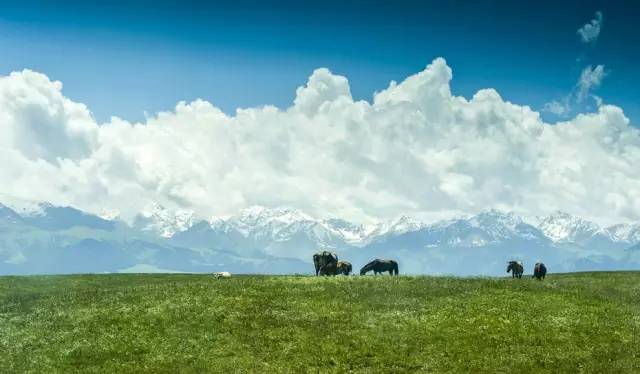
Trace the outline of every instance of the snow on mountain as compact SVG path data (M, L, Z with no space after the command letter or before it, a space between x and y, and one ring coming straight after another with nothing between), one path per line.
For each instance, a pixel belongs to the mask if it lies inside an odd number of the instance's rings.
M472 216L465 216L439 221L429 225L423 224L419 229L420 239L426 247L440 246L459 247L478 247L516 240L544 240L544 235L537 229L524 221L518 216L513 213L507 213L495 210L488 210Z
M631 244L640 242L640 223L636 222L637 223L632 223L618 224L611 226L606 229L616 241L622 242L631 243Z
M368 234L369 237L392 236L401 235L410 232L417 231L428 226L424 223L416 220L406 216L401 216L395 219L375 225L373 230Z
M236 233L249 240L257 246L267 248L276 243L281 243L291 241L304 241L306 247L310 241L316 247L334 247L344 241L345 230L337 229L323 221L315 219L308 215L297 210L285 208L279 208L271 209L258 206L254 206L243 210L237 215L228 217L217 217L211 220L210 225L211 229L221 233L231 234Z
M334 248L344 246L363 247L386 238L419 232L426 246L437 246L441 245L474 247L489 245L516 238L527 240L541 240L541 234L555 243L572 243L584 246L607 246L609 242L622 246L629 246L640 242L640 223L623 223L603 228L595 223L561 211L557 211L533 224L526 221L514 213L489 210L473 215L427 223L404 216L391 220L369 225L356 224L339 218L317 219L296 209L252 206L232 216L217 217L209 221L210 228L220 234L234 233L259 245L268 246L270 242L285 242L304 237L306 241L314 243L319 247ZM23 220L31 224L50 229L77 226L108 228L111 223L119 219L118 212L104 209L97 217L70 207L60 207L47 203L5 198L1 194L2 202L0 206L0 219ZM169 209L159 204L152 204L145 208L134 220L133 227L140 230L154 233L166 238L188 230L201 220L191 210Z
M515 237L530 240L539 238L540 236L532 226L526 223L518 216L512 212L503 212L495 210L491 210L480 213L469 220L473 227L481 229L491 237L493 241L499 241L505 239L510 239Z
M315 222L311 217L299 211L291 209L283 208L270 209L259 206L252 206L241 211L238 215L225 218L219 218L211 222L213 227L226 225L232 227L245 236L258 236L269 237L276 239L281 231L285 230L291 226L299 226Z
M211 229L219 233L237 233L267 247L273 242L285 242L301 236L314 243L319 248L325 247L332 248L348 246L363 247L374 242L383 242L391 238L409 235L419 235L419 241L423 242L423 246L431 246L478 247L515 239L526 240L547 240L542 232L513 213L507 213L494 210L486 211L473 216L460 217L428 224L403 215L395 219L371 225L362 225L339 219L319 220L296 210L280 208L272 209L261 207L252 207L242 211L236 216L214 218L210 223Z
M518 258L530 265L541 259L557 271L624 269L640 266L640 223L624 223L603 228L594 223L566 213L556 212L532 225L514 213L490 210L478 214L427 223L403 216L376 224L364 225L337 218L319 219L294 209L280 208L250 207L233 216L217 217L209 221L199 220L192 211L168 209L160 205L150 205L135 218L132 228L126 228L113 212L105 210L100 216L89 214L72 207L61 207L46 203L22 204L17 210L8 204L0 205L0 222L3 232L0 236L0 272L51 272L48 263L56 259L56 271L111 271L145 263L163 269L178 269L182 271L206 271L214 264L246 272L304 272L313 268L308 266L312 253L323 248L336 250L341 257L360 265L376 257L397 259L407 273L503 274L505 259ZM70 263L61 268L61 258Z
M40 215L44 214L44 210L47 206L51 206L53 205L45 202L39 202L23 199L18 198L4 194L0 194L0 200L4 206L9 208L21 216L29 216Z
M190 210L170 210L159 204L151 204L142 211L134 220L133 227L144 231L148 231L156 233L163 237L168 238L173 236L178 232L182 232L190 228L197 220L194 212Z
M341 219L333 218L322 221L322 224L337 235L338 235L348 244L358 246L366 243L380 225L365 225L357 224Z
M305 236L309 239L316 241L319 247L327 247L332 248L338 245L346 245L361 246L366 244L373 238L385 235L398 235L423 228L425 224L404 216L394 220L373 225L363 225L336 218L322 220L314 218L297 210L284 208L269 208L254 206L241 211L238 215L227 217L217 217L211 220L210 224L212 229L228 233L234 230L246 238L251 238L257 241L270 240L282 242L287 241L299 235Z
M613 239L609 232L594 223L561 211L556 211L547 217L542 219L539 224L540 230L550 239L555 242L581 242L596 236Z

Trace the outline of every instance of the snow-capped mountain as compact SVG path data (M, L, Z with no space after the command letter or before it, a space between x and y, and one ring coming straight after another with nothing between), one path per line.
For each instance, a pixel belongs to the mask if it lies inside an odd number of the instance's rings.
M417 231L427 226L426 224L404 215L395 219L377 224L370 227L366 235L363 239L363 241L372 240L387 236L396 236L411 232Z
M595 223L563 212L554 212L551 215L540 220L539 226L540 230L555 243L566 245L577 245L584 248L606 250L612 251L625 249L634 244L640 242L640 223L630 223L618 224L607 227L602 227Z
M346 244L357 246L361 246L367 243L373 237L377 235L377 230L380 226L380 224L374 225L365 225L352 223L343 219L333 218L322 221L322 222L325 227L343 239Z
M69 229L75 227L82 227L91 229L106 230L112 230L114 227L114 222L99 217L72 207L66 206L56 206L46 202L32 205L17 212L13 211L19 215L24 223L46 230L52 231Z
M159 204L152 204L147 207L138 215L134 219L133 227L141 230L155 233L163 237L167 238L171 237L177 233L182 232L190 228L197 221L195 213L190 210L170 210Z
M305 246L311 245L320 248L364 247L377 243L385 243L396 238L411 238L418 243L412 246L433 247L441 246L456 247L477 247L509 242L514 240L577 244L582 246L596 244L600 246L612 243L634 244L640 241L640 224L622 224L603 228L592 222L561 212L556 212L539 220L537 225L529 223L514 213L495 210L487 210L476 215L464 216L432 223L426 223L405 216L371 225L363 225L336 218L321 220L294 209L282 208L269 209L264 207L254 206L241 211L238 215L212 218L205 229L214 233L217 238L223 235L240 237L252 243L254 247L270 248L276 244L305 239ZM188 227L173 232L187 232ZM200 232L205 228L197 227Z
M618 224L608 227L607 230L610 234L616 241L630 243L636 243L640 242L640 223L632 223Z
M548 237L555 242L581 242L589 239L595 236L601 236L610 237L609 232L598 225L594 223L564 212L557 211L546 217L540 221L538 228Z
M374 224L364 225L337 218L321 219L295 209L281 208L250 207L232 216L216 217L207 221L199 219L192 211L168 209L159 205L148 206L128 225L106 209L101 215L92 215L71 207L61 207L39 202L21 210L0 203L0 273L100 271L150 267L186 271L207 271L212 269L254 272L308 272L312 253L322 249L331 249L357 266L376 257L398 259L406 273L503 274L505 259L518 259L530 264L541 260L556 271L623 269L640 268L640 223L625 223L603 228L594 223L566 213L556 212L534 223L524 220L514 213L495 210L428 223L405 216Z
M238 215L227 217L216 217L211 220L211 227L215 229L221 229L226 231L233 229L237 231L245 237L251 236L269 238L277 240L279 236L286 236L286 232L294 230L298 227L307 226L315 221L311 217L296 210L283 208L269 209L258 206L253 206L241 211Z
M256 206L242 210L237 216L217 218L211 219L211 228L218 231L225 232L235 231L246 238L250 238L258 242L266 239L281 242L286 241L302 234L318 243L319 247L326 246L331 247L336 245L336 243L356 245L363 243L372 235L376 233L376 229L382 226L367 226L353 223L340 219L327 219L323 220L314 218L295 209L281 208L272 209Z
M382 245L413 249L443 247L478 247L516 241L547 241L546 237L536 228L526 223L519 217L512 213L505 213L494 210L488 210L477 215L454 218L429 224L421 223L413 223L405 230L391 231L372 240L373 245L377 243Z
M176 239L179 243L185 240L193 240L192 232L200 238L198 244L211 243L215 241L237 243L237 246L246 250L255 250L282 257L305 258L312 252L320 248L338 248L352 241L360 235L358 226L343 222L319 220L297 210L284 208L269 209L263 207L253 206L242 211L237 215L226 217L218 217L211 220L208 228L200 225L179 235Z

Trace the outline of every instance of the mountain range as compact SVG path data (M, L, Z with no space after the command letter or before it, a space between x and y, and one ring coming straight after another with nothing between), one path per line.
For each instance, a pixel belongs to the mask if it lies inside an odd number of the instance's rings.
M544 261L550 271L623 270L640 268L640 223L627 223L602 227L593 222L562 212L556 212L531 222L511 212L488 210L478 214L428 223L403 216L393 220L367 225L353 223L339 218L319 219L294 209L280 208L250 207L233 216L204 219L187 210L173 211L156 204L144 210L131 222L122 221L116 214L93 215L71 207L55 206L49 203L13 204L0 204L0 274L85 273L118 272L194 272L229 271L236 273L312 273L311 255L322 248L338 252L339 258L349 260L357 269L373 258L390 258L398 260L403 274L505 275L506 261L513 259L522 260L529 271L537 261Z

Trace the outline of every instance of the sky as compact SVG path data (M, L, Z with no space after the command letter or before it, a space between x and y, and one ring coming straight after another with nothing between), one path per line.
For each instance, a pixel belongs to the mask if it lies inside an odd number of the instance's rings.
M640 220L640 145L638 104L640 81L634 62L638 60L640 39L634 20L638 7L632 2L477 2L327 1L319 2L265 1L201 2L43 2L3 3L0 12L0 155L6 166L0 170L0 194L75 206L93 212L114 211L128 218L154 201L176 209L192 209L202 216L227 215L251 205L290 206L318 215L367 221L390 218L403 214L432 218L497 208L534 216L562 210L601 222Z
M495 1L476 2L400 1L221 1L217 2L163 1L116 1L112 2L58 1L27 1L2 3L0 14L0 73L5 74L26 68L45 73L52 79L64 82L66 96L88 105L97 120L102 123L114 115L137 122L156 112L169 109L182 100L206 99L230 114L238 108L271 104L282 108L291 104L294 91L316 67L326 67L349 78L355 99L371 100L373 93L423 68L436 57L444 57L457 73L452 85L454 93L468 97L481 88L495 88L508 100L542 110L546 103L563 100L574 87L584 67L602 65L608 74L596 92L605 102L621 106L635 124L640 120L637 99L640 95L640 78L635 67L639 53L640 37L635 22L638 6L632 2L529 2ZM595 17L596 10L602 13L601 31L594 43L582 43L576 31ZM552 113L544 112L546 120L558 120Z

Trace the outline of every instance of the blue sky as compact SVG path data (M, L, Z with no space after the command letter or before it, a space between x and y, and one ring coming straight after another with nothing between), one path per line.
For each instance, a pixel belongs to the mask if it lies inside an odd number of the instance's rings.
M494 87L505 99L541 110L546 102L561 99L570 93L586 65L604 65L607 73L600 86L593 91L607 103L621 106L634 124L640 123L640 76L636 70L640 49L640 37L635 19L639 7L632 2L519 2L507 1L465 2L357 1L344 4L340 1L306 2L280 1L270 2L233 0L213 3L195 2L111 2L96 6L83 2L41 2L27 1L3 4L0 13L0 75L26 68L36 70L64 83L64 95L87 105L99 121L106 121L112 114L131 120L142 120L146 113L172 109L178 101L204 98L230 114L235 108L269 104L285 107L291 104L297 87L303 84L314 68L327 67L333 72L348 77L354 97L370 100L374 92L386 88L390 80L400 80L422 69L436 57L443 56L454 71L453 92L468 97L481 88ZM596 11L603 13L601 32L595 43L582 44L576 30L593 19ZM554 122L559 117L545 112L544 118Z

